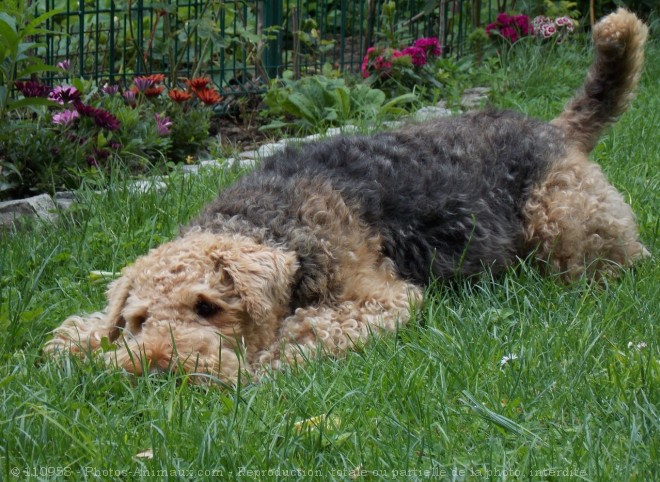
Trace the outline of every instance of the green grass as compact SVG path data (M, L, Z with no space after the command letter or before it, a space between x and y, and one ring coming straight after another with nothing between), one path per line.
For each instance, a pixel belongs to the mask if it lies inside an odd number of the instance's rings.
M69 472L69 479L126 480L157 479L166 473L171 480L211 479L212 473L239 480L327 479L350 480L357 470L364 480L425 479L425 474L457 479L610 480L657 480L660 476L659 396L660 372L657 321L660 310L660 267L655 257L600 288L585 282L567 285L545 278L523 264L497 280L486 277L473 285L431 287L418 320L394 335L380 338L342 360L327 359L291 369L261 383L230 390L189 385L186 376L130 377L93 362L43 360L39 351L49 331L70 314L102 308L104 284L90 281L91 270L115 271L152 247L174 236L182 222L239 173L211 173L192 179L173 176L167 191L133 195L119 178L105 195L82 190L82 203L55 226L39 226L2 236L0 243L0 480L50 479ZM649 50L647 67L635 105L601 141L594 154L616 186L624 192L638 215L643 242L657 255L660 196L660 84L660 47ZM581 80L589 59L584 49L568 47L545 61L517 57L507 64L507 90L496 97L496 103L546 118L554 116ZM295 423L324 414L327 422L301 432ZM502 359L512 353L518 357L501 366ZM628 347L645 341L646 348ZM147 450L153 457L138 457Z

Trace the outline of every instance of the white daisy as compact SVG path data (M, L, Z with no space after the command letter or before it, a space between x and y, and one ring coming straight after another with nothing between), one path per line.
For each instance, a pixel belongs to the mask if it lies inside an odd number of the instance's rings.
M503 370L506 365L510 362L519 358L518 357L515 353L511 353L502 357L501 361L500 362L500 369Z

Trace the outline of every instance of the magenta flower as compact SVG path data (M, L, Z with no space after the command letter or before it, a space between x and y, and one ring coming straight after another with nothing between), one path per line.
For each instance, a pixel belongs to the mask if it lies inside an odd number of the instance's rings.
M48 97L51 90L50 87L37 81L27 80L29 81L16 81L14 85L25 97Z
M496 23L500 24L501 25L507 25L510 21L511 17L507 14L503 12L497 15L496 19Z
M501 13L496 16L496 21L487 25L486 32L489 36L498 35L511 43L514 43L522 37L531 35L534 30L528 16L523 14L519 15L509 15L505 13Z
M157 129L158 134L161 136L165 136L170 134L170 128L173 124L169 117L161 116L157 113L155 113L155 117Z
M413 65L417 67L424 66L427 62L427 55L424 49L420 47L415 46L407 47L401 51L401 54L410 56L412 60Z
M500 35L506 39L513 43L518 40L518 34L514 28L510 26L500 27Z
M74 103L79 101L81 97L81 93L74 87L70 86L57 86L51 91L49 95L49 99L57 102L62 105L66 103Z
M89 167L99 167L99 161L106 161L111 154L109 151L102 149L94 148L92 155L87 156L86 160L87 160Z
M92 118L97 126L112 131L119 129L120 123L118 119L109 112L104 110L80 103L75 104L76 109L80 115Z
M60 125L67 127L71 125L75 120L79 118L79 113L75 110L64 110L64 111L54 114L52 120L53 124Z
M427 57L428 56L440 56L442 52L442 49L440 44L438 38L435 37L419 38L414 42L413 47L417 47L423 49Z
M518 31L520 31L522 36L526 36L530 34L532 30L530 19L527 15L518 15L514 17L514 21Z

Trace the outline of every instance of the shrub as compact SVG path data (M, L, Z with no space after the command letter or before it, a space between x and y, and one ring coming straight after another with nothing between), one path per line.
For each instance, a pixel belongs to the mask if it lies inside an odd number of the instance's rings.
M379 46L369 48L362 62L361 73L367 84L377 87L385 91L392 96L412 91L419 85L431 85L438 88L442 88L442 84L438 79L437 74L439 69L437 63L442 53L442 49L437 37L419 38L413 44L400 50L395 48Z
M175 88L168 90L162 83L165 76L157 75L135 77L130 88L123 91L117 85L98 88L79 80L52 89L36 81L16 81L16 86L25 104L32 99L40 99L48 104L32 105L30 110L18 110L0 129L0 198L24 196L32 193L77 187L81 177L109 171L114 165L121 165L133 173L141 172L148 166L164 160L179 161L189 159L203 147L207 141L212 105L222 100L217 91L209 86L210 79L198 78L187 81L185 89Z

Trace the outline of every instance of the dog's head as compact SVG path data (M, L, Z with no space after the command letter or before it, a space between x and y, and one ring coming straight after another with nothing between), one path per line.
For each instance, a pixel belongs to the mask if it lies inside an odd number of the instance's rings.
M297 268L296 255L281 249L263 245L241 236L217 235L205 232L192 232L176 240L156 248L124 270L122 277L111 284L108 293L107 321L112 327L109 339L117 344L118 349L105 355L130 372L141 373L146 367L150 370L175 370L182 365L186 371L215 372L230 377L243 346L247 347L247 355L272 343L275 339L278 321L287 314L293 277Z

